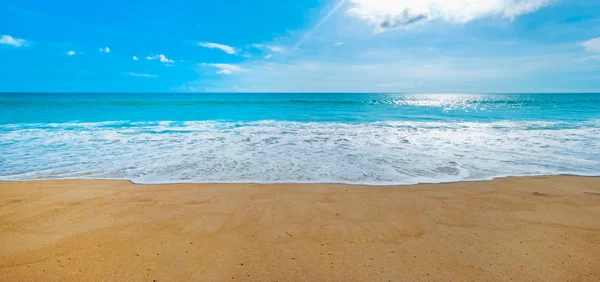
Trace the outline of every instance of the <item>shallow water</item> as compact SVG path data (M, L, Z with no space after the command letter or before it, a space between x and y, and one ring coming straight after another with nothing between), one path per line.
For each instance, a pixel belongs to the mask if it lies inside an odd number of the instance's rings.
M59 178L102 178L131 180L138 183L211 182L327 182L377 185L427 183L488 179L503 176L561 174L600 175L600 94L267 94L0 94L0 180L54 179Z

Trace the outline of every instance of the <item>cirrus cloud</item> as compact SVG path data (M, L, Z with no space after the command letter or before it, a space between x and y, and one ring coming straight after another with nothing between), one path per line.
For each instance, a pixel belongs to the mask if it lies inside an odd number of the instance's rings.
M205 63L200 64L203 66L208 66L213 67L219 69L216 74L220 74L229 75L235 72L244 72L248 71L248 70L236 65L228 64L219 64Z
M223 51L227 53L228 54L235 54L236 52L235 48L232 47L227 45L209 42L199 42L198 45L199 46L211 49L218 49Z
M349 0L353 7L348 10L348 14L369 22L375 26L375 32L383 32L390 29L401 27L406 27L421 22L432 20L439 20L451 23L466 23L478 19L488 17L497 17L506 18L511 20L521 15L531 13L541 8L559 0Z
M267 47L270 51L274 52L281 53L285 52L285 48L284 48L280 46L274 46L268 45Z
M125 75L136 77L154 78L158 77L158 75L152 74L139 73L127 72L122 73Z

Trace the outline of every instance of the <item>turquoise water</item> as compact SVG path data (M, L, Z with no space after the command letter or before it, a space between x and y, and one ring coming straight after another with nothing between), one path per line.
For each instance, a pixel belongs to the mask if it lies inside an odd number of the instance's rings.
M3 93L0 99L0 180L75 178L127 179L139 183L213 182L326 182L379 185L424 183L487 179L504 176L560 174L600 175L600 94L269 94L42 94Z

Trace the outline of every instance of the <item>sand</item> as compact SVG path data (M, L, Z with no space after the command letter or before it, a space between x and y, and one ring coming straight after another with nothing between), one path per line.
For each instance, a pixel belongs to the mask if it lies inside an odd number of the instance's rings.
M600 281L600 178L559 176L498 179L494 181L393 187L330 185L187 184L175 185L135 185L125 181L72 180L0 183L0 281L304 281Z

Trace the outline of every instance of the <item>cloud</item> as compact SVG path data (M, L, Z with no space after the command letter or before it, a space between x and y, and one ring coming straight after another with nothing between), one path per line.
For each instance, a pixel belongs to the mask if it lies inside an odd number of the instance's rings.
M136 56L133 56L133 60L137 61L138 60L140 59Z
M208 42L199 42L198 45L199 46L211 49L219 49L229 54L235 54L236 52L235 48L233 48L233 47L221 44Z
M74 51L69 51L65 53L70 56L73 56L77 53Z
M594 39L592 39L582 43L582 46L589 52L596 52L600 53L600 37Z
M440 20L451 23L466 23L476 19L488 17L500 17L509 19L513 19L521 15L531 13L558 0L347 0L353 5L347 12L347 13L360 19L367 21L375 26L375 32L383 32L390 29L401 27L406 27L417 23L432 20Z
M232 74L234 72L244 72L249 71L236 65L228 64L216 64L205 63L201 64L204 66L208 66L213 67L219 69L219 71L217 71L217 74L221 74L228 75Z
M154 78L158 77L158 75L151 74L139 73L127 72L122 73L125 75L136 77L139 77Z
M480 56L465 56L461 53L457 54L427 54L423 57L416 57L410 52L400 51L394 48L380 48L373 52L344 53L342 57L296 57L278 61L266 60L252 60L244 61L235 65L251 71L251 73L235 73L223 76L209 85L206 84L207 79L203 78L187 84L205 88L209 91L272 92L404 92L448 93L497 91L502 92L512 92L527 91L534 92L555 91L598 91L588 86L580 86L572 83L581 80L582 69L598 63L590 59L583 61L578 54L567 52L561 46L544 52L523 55L511 54L494 57ZM565 80L561 81L554 78L564 74ZM514 65L520 65L515 70Z
M263 58L267 59L270 59L272 56L272 54L268 54L270 55L267 55Z
M337 42L333 45L338 46L344 45L344 43L342 42Z
M277 53L284 53L286 49L284 47L275 45L256 44L253 44L252 46L258 49L268 50L269 51Z
M106 48L101 48L98 50L102 53L110 53L110 51L111 51L109 47L104 47Z
M24 39L15 38L9 35L2 35L0 38L0 44L9 45L16 47L20 47L25 46L27 45L28 41Z
M149 56L146 57L147 60L158 60L163 63L168 64L173 64L174 62L174 60L168 59L165 55L161 54L157 55Z
M165 57L165 55L160 54L159 57L160 62L165 63L174 63L174 61Z
M266 47L268 48L268 49L273 52L281 53L285 52L285 48L278 46L272 46L270 45Z

